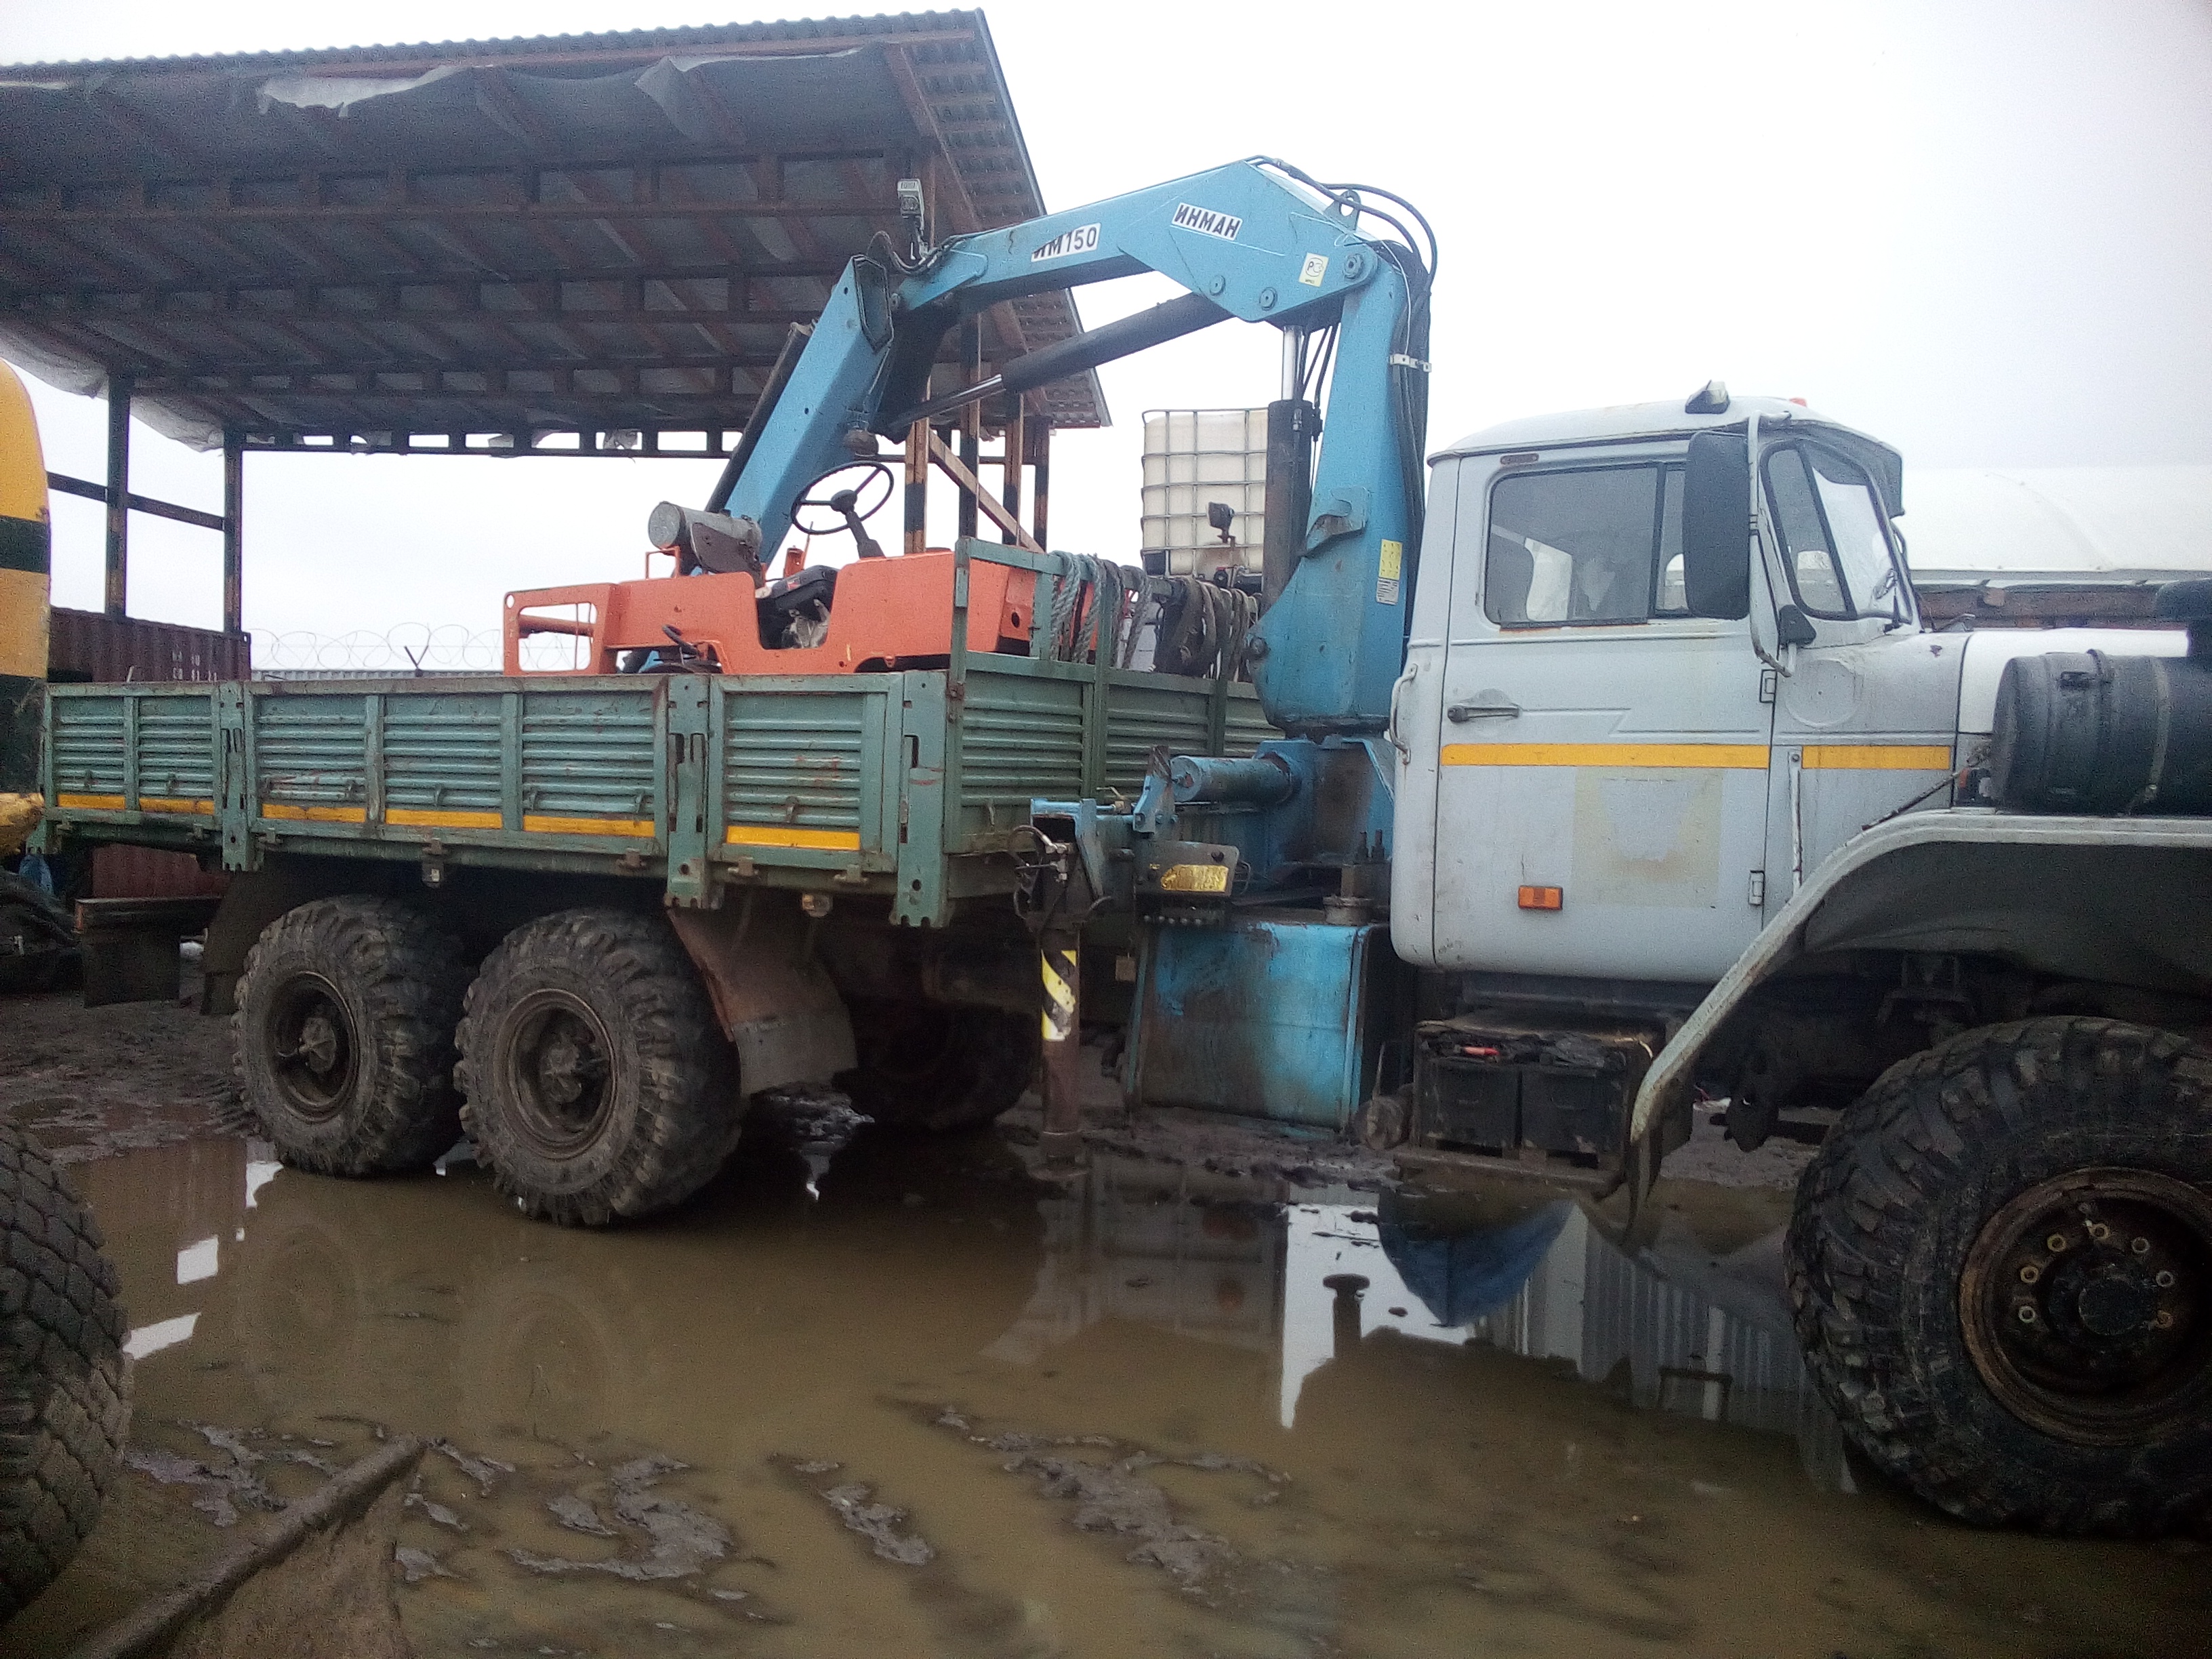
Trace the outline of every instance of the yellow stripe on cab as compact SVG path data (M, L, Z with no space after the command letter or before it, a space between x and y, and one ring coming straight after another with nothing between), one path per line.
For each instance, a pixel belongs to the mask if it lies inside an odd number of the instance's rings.
M1740 769L1766 769L1770 749L1765 744L1700 743L1632 743L1607 744L1532 743L1447 744L1441 750L1443 766L1564 768L1589 767Z

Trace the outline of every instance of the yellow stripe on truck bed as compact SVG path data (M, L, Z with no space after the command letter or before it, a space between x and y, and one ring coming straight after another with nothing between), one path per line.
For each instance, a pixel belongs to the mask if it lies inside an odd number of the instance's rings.
M651 839L655 832L653 822L645 819L526 814L521 826L527 832L599 836ZM394 807L388 810L384 822L395 826L410 827L497 830L503 826L500 813L480 810L450 810ZM368 822L365 807L261 802L260 813L264 818L310 822L361 823ZM198 811L212 810L204 804Z
M726 831L726 842L733 845L852 851L860 849L860 839L857 831L811 830L793 827L732 825Z
M367 821L366 808L339 805L287 803L264 800L258 804L258 817L270 820L320 823L362 823Z
M439 828L498 830L503 827L501 814L497 811L421 809L394 806L387 811L385 822L392 825Z
M656 831L653 821L645 819L532 814L523 816L523 829L529 832L617 836L651 839Z

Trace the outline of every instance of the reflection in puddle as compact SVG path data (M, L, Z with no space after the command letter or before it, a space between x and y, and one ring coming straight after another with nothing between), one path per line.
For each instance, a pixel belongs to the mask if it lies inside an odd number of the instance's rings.
M449 1158L444 1178L349 1183L277 1171L261 1148L215 1140L96 1161L78 1170L123 1273L138 1367L136 1478L192 1494L198 1517L295 1498L392 1431L438 1437L405 1507L394 1581L417 1650L998 1655L1632 1653L1663 1641L1711 1653L2192 1653L2210 1612L2191 1562L2151 1551L1966 1534L1887 1492L1851 1498L1835 1430L1804 1386L1780 1297L1779 1194L1678 1194L1652 1246L1624 1255L1575 1203L1523 1183L1446 1199L1291 1188L1119 1157L1050 1182L995 1138L929 1145L830 1132L802 1116L781 1138L766 1126L701 1200L660 1224L587 1234L518 1218L471 1163Z
M176 1281L180 1285L214 1277L220 1266L220 1240L213 1236L179 1251L177 1257Z
M1785 1294L1780 1223L1724 1254L1711 1253L1676 1212L1666 1212L1653 1243L1631 1255L1614 1245L1577 1203L1558 1199L1510 1219L1471 1226L1465 1207L1386 1200L1379 1232L1381 1249L1434 1323L1411 1334L1477 1341L1531 1358L1567 1360L1585 1382L1626 1382L1635 1405L1794 1437L1808 1474L1826 1488L1851 1491L1839 1426L1814 1392L1799 1356Z
M1504 1204L1386 1196L1343 1195L1343 1201L1256 1204L1247 1182L1121 1160L1100 1159L1067 1195L1042 1200L1045 1255L1029 1307L988 1353L1024 1365L1101 1320L1121 1320L1277 1356L1280 1426L1293 1429L1304 1381L1342 1349L1347 1311L1360 1338L1379 1330L1460 1346L1474 1342L1530 1358L1567 1361L1585 1382L1624 1384L1637 1405L1796 1437L1808 1473L1826 1488L1850 1490L1838 1426L1813 1392L1799 1358L1784 1296L1779 1224L1723 1257L1711 1255L1677 1217L1668 1215L1654 1245L1632 1257L1615 1247L1572 1200L1508 1191ZM1356 1291L1328 1283L1348 1275L1367 1281Z
M186 1340L192 1335L199 1316L196 1311L131 1329L126 1334L122 1352L135 1362Z

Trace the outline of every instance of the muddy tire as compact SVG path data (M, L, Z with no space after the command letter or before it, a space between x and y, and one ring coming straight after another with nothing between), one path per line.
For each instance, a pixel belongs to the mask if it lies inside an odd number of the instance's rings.
M835 1079L856 1108L884 1127L908 1132L946 1133L988 1126L1017 1103L1032 1081L1042 1048L1039 1017L991 1008L947 1006L916 1001L857 1001L850 1006L859 1066Z
M420 1170L453 1144L459 1133L458 1097L452 1084L453 1041L466 976L459 942L413 906L388 898L352 896L313 901L283 914L264 929L249 953L239 985L234 1024L243 1097L288 1165L318 1173L353 1177Z
M690 961L665 920L611 910L578 909L540 919L514 931L488 958L468 992L459 1039L464 1124L500 1188L531 1214L567 1224L598 1225L648 1215L678 1205L711 1179L737 1143L744 1108L734 1057Z
M2058 1533L2137 1535L2173 1529L2212 1511L2212 1054L2163 1032L2100 1018L2055 1017L1971 1031L1895 1065L1848 1109L1802 1178L1785 1251L1796 1327L1814 1378L1856 1444L1882 1469L1950 1513L1979 1524L2017 1524Z
M0 1620L18 1613L67 1565L92 1529L117 1475L129 1418L127 1368L121 1347L125 1328L116 1271L101 1253L102 1237L94 1221L36 1142L13 1127L0 1126L0 1225L7 1235L0 1262Z

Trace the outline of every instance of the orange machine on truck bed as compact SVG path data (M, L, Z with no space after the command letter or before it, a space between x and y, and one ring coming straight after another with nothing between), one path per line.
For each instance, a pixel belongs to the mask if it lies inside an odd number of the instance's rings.
M853 673L941 665L950 653L957 563L950 550L894 558L865 559L840 568L813 567L762 589L750 570L574 586L510 593L503 612L504 672L614 673L625 653L657 651L667 664L737 674ZM967 567L967 651L975 653L1028 654L1030 646L1035 573L980 562ZM550 633L588 641L574 662L532 670L522 665L522 640Z

